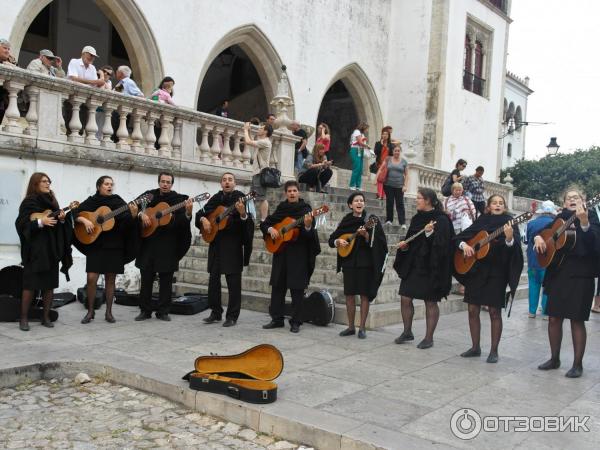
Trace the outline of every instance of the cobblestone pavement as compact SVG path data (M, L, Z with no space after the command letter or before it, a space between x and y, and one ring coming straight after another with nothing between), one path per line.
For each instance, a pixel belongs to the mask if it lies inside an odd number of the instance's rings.
M90 383L79 385L66 378L61 381L57 380L43 381L0 390L0 448L16 449L23 448L56 449L131 449L135 448L168 449L176 448L195 449L255 449L278 450L303 448L293 444L205 415L193 412L163 398L99 380L94 380Z

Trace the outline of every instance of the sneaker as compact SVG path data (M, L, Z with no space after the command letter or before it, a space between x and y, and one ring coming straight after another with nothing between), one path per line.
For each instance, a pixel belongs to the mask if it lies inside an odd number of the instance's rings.
M392 222L390 221L386 221L384 225L392 225Z
M535 313L531 314L533 313L529 313L528 316L528 318L532 318L534 319L536 318L536 314Z
M402 224L401 226L401 230L404 231L408 230L407 229L407 228L406 224Z
M543 315L542 318L542 320L546 321L550 320L548 318L548 315Z

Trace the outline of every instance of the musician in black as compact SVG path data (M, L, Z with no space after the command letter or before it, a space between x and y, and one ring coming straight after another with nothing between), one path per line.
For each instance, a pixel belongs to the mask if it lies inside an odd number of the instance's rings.
M62 261L62 270L69 280L67 270L72 265L71 250L71 243L72 225L65 223L66 216L62 210L56 218L45 216L39 219L32 220L31 215L49 210L54 211L59 211L59 205L51 188L51 181L48 175L37 171L30 177L25 198L21 203L15 225L20 240L23 271L23 288L21 300L21 314L19 327L23 331L29 331L28 314L35 290L42 290L43 310L42 325L50 328L54 326L49 317L50 310L53 298L53 290L59 286L59 275L58 264Z
M86 324L95 318L94 306L98 279L100 274L104 274L106 305L105 320L110 323L114 323L115 319L112 313L112 307L115 288L116 274L124 274L124 265L135 258L135 249L138 236L133 218L138 214L138 208L134 203L130 203L128 209L115 217L115 225L111 230L102 232L95 241L90 244L84 244L74 239L74 246L86 256L87 288L87 305L88 311L80 323ZM84 211L95 211L102 206L107 206L113 211L127 204L119 195L113 194L114 182L111 176L103 175L96 182L97 193L87 198L74 212L76 222L83 224L87 231L91 233L95 226L91 221L78 214Z
M135 321L142 321L151 318L152 308L152 294L153 282L157 273L159 280L159 299L156 308L156 316L159 320L168 321L172 320L169 315L172 296L173 273L179 269L179 261L187 252L191 244L191 233L190 224L193 205L193 201L186 195L180 194L172 190L174 182L174 175L169 172L161 172L158 176L158 188L144 192L142 195L151 194L153 199L145 206L149 209L163 202L171 206L185 202L185 207L174 210L171 214L171 221L166 225L160 226L149 236L141 239L141 243L135 265L140 269L141 281L140 296L140 312ZM142 229L151 225L151 220L145 211L140 211L138 215Z
M320 252L320 246L317 232L314 226L310 205L300 198L299 194L298 183L291 179L284 184L286 199L278 205L274 213L270 215L262 222L260 226L264 236L277 239L280 233L273 227L287 217L298 219L304 217L298 239L290 243L280 252L273 255L270 283L272 290L269 311L271 322L263 326L264 329L284 327L284 315L285 295L289 288L292 299L292 316L290 320L291 332L298 333L301 324L300 309L305 290L308 286L315 266L316 257Z
M438 305L442 297L446 297L450 292L452 280L452 263L454 230L451 221L443 210L436 194L432 189L420 188L417 193L416 200L417 213L412 219L407 234L408 238L416 235L423 230L425 231L408 244L404 241L399 242L394 267L401 280L399 292L401 296L401 310L404 328L402 334L394 340L398 345L415 339L412 330L414 312L413 298L425 300L426 316L426 333L424 339L416 346L421 349L427 349L433 346L433 337L439 318L439 309Z
M365 200L363 192L354 192L348 197L347 204L352 211L341 220L336 229L329 237L329 247L344 248L351 244L341 236L351 233L357 233L354 240L354 245L349 255L343 258L338 253L337 260L337 273L342 269L343 274L344 294L346 298L346 306L348 318L348 328L340 332L339 336L349 336L355 334L355 299L356 295L360 296L361 305L358 338L362 339L366 338L366 322L368 315L370 302L374 300L376 296L383 277L387 252L387 243L383 228L375 216L371 216L372 223L368 230L365 226L368 222L365 206Z
M563 195L563 211L555 218L565 221L576 215L568 234L574 233L575 243L572 247L571 235L565 249L556 253L551 263L546 270L544 281L544 289L548 297L546 313L549 317L548 330L551 358L539 366L540 371L560 368L560 355L563 321L569 318L571 325L571 331L574 350L574 359L572 367L565 375L570 378L580 377L583 372L582 362L586 345L587 336L585 321L589 320L590 309L594 295L594 278L599 275L600 261L600 223L594 210L587 211L584 204L584 194L577 188L569 188ZM534 249L542 254L547 249L544 239L539 235L534 238ZM553 223L546 228L552 228Z
M488 306L491 324L491 347L487 362L495 364L498 360L498 347L502 332L502 320L501 311L506 305L506 287L510 286L510 295L514 296L523 267L523 257L518 227L508 224L513 217L506 212L506 201L501 195L491 195L487 201L486 213L478 217L472 225L455 237L454 241L457 248L461 250L467 258L475 255L475 249L466 243L482 230L491 234L498 229L503 229L502 233L495 239L491 241L488 255L483 259L477 261L471 270L463 275L455 273L457 280L465 286L465 293L464 302L468 303L469 324L472 342L472 347L460 356L465 357L477 357L481 355L480 340L480 310L483 305Z
M222 326L229 327L235 325L239 317L241 306L241 278L244 266L248 266L251 254L254 230L254 222L252 217L246 210L246 205L242 200L244 193L235 189L236 185L235 177L232 173L226 172L221 177L221 191L211 197L204 207L195 214L195 226L202 231L211 232L211 224L207 216L220 206L227 208L234 206L233 212L228 216L227 225L223 230L218 231L214 239L209 246L207 269L209 273L209 281L208 292L211 314L202 320L208 324L218 322L222 319L223 309L221 301L221 275L225 275L228 291L228 304L225 321Z

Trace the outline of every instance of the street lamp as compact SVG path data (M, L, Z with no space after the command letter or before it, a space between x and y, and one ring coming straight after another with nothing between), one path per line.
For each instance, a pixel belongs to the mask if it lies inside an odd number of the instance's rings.
M546 146L547 150L549 156L554 156L558 153L560 146L557 142L557 138L555 137L551 137L550 139L550 143Z

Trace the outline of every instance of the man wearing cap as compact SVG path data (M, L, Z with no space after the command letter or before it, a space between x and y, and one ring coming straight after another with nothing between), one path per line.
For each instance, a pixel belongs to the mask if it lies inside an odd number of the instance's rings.
M536 252L533 247L534 241L534 237L542 230L553 221L557 211L556 205L550 200L545 200L536 212L539 216L527 223L526 234L528 269L529 295L529 318L535 318L539 303L540 293L545 273L545 269L539 265ZM542 315L547 319L546 311L547 295L542 292Z
M104 80L99 80L96 69L93 63L96 57L98 56L96 50L91 46L85 46L82 50L81 58L77 59L73 59L69 62L67 74L68 79L84 84L99 87L104 87Z
M27 67L27 70L40 73L42 74L65 79L66 75L62 67L62 60L59 56L55 56L52 51L45 49L40 51L39 58L31 61Z

